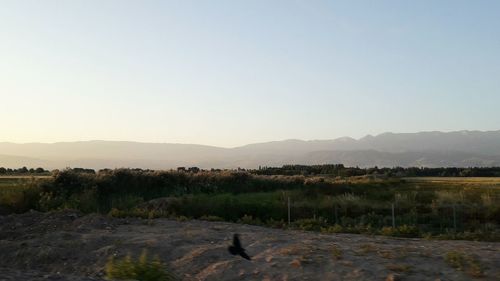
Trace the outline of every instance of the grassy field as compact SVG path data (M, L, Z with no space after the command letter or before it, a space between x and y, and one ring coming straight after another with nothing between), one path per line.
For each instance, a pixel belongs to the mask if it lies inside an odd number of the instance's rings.
M2 194L14 192L18 192L24 190L29 184L31 180L31 178L27 177L20 177L11 176L7 177L0 177L0 194Z
M403 179L409 182L418 183L439 183L455 185L492 185L496 186L500 188L500 177L408 177Z
M0 179L0 215L13 212L17 213L24 212L37 207L36 201L38 200L39 189L38 186L40 180L51 178L47 176L36 177L30 176L2 176Z
M116 170L111 172L95 174L80 174L69 171L63 172L53 178L11 177L0 178L0 212L7 213L37 209L43 211L68 208L77 209L87 213L94 212L108 213L114 216L169 217L186 219L191 218L221 220L279 227L292 227L308 230L376 234L417 237L434 237L500 241L500 178L396 178L386 179L363 177L337 179L325 177L283 176L260 176L243 173L224 173L208 172L193 174L187 173ZM290 200L290 212L291 225L288 224L288 200ZM148 203L150 199L165 198L156 203Z

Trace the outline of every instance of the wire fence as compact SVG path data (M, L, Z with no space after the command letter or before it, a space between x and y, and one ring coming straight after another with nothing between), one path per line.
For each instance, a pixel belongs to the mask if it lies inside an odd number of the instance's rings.
M469 231L476 231L480 230L484 231L499 230L500 220L500 215L496 207L473 204L455 203L457 204L428 204L388 202L381 204L376 207L350 205L342 204L333 204L330 208L323 206L311 206L293 202L289 197L287 203L287 212L288 224L305 219L321 220L328 225L353 226L369 226L375 228L409 226L415 227L423 232L440 233L448 231L460 232Z

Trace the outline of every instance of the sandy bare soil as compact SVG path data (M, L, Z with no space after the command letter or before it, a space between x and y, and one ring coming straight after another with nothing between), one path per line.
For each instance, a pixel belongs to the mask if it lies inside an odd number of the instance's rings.
M397 239L384 237L343 234L329 235L309 232L289 231L229 223L198 221L179 222L165 219L146 220L140 219L115 219L97 215L82 215L77 212L65 211L64 212L44 213L33 212L20 215L0 216L0 280L103 280L104 265L111 255L122 256L128 253L137 256L146 248L151 255L158 255L183 280L386 280L392 276L394 280L474 280L469 274L451 267L444 258L447 252L459 251L476 257L484 269L484 276L478 280L500 280L500 243L460 241L430 241L419 239ZM226 249L232 241L232 233L239 233L244 247L253 260L249 261L230 255Z

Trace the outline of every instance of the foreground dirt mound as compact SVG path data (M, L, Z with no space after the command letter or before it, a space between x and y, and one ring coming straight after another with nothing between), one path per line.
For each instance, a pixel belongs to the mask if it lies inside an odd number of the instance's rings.
M150 220L132 219L114 219L98 215L83 215L77 212L65 211L64 212L44 213L33 212L20 215L0 216L0 280L102 280L105 263L110 256L123 256L129 253L137 257L145 248L151 255L158 255L182 280L392 280L472 280L478 276L483 280L496 280L500 274L500 243L460 241L429 241L418 239L399 239L347 234L325 235L311 232L289 231L229 223L197 221L180 222L163 219ZM227 247L231 242L233 233L239 233L243 244L253 261L249 261L228 254ZM445 260L446 255L453 252L462 254L467 258L453 262ZM475 260L472 267L468 265L470 257ZM466 265L461 268L455 268L462 263Z

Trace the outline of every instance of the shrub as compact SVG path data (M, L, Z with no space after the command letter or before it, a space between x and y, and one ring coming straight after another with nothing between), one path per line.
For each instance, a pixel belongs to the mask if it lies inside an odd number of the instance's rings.
M238 220L238 223L253 225L262 225L262 223L260 219L259 218L255 218L255 219L250 215L244 215L243 217Z
M182 215L175 217L175 220L179 222L185 222L190 220L190 218Z
M118 260L111 256L106 265L105 272L106 270L106 279L110 280L114 279L125 280L129 280L131 279L141 281L172 281L176 278L168 271L165 265L164 266L158 257L149 258L146 251L143 252L137 261L132 259L130 255Z

